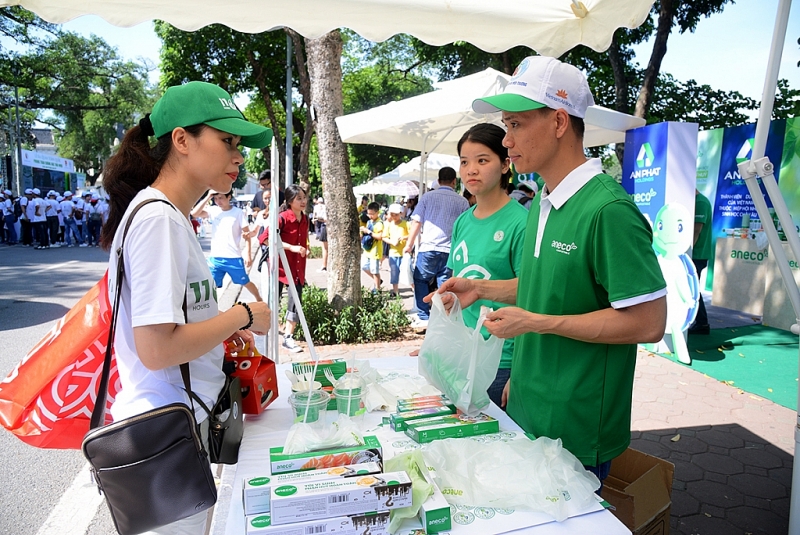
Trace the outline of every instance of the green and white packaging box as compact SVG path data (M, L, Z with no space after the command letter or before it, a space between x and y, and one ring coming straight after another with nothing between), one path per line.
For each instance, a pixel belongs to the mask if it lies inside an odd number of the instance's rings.
M452 530L451 510L449 504L434 481L433 472L429 471L425 476L427 480L432 486L434 490L433 494L423 503L419 511L418 515L423 528L428 535Z
M382 447L376 436L372 435L363 436L364 440L364 445L353 446L295 454L284 454L281 446L270 448L270 470L272 474L277 474L307 470L373 462L382 462Z
M397 401L397 407L405 406L414 405L421 403L438 402L446 404L451 403L447 396L443 395L431 395L429 396L423 396L411 398L399 399Z
M410 506L412 502L412 483L406 472L392 472L356 477L321 480L291 485L273 486L271 490L271 523L278 525L309 521L346 515L354 515L368 512L388 510Z
M409 404L401 405L398 403L396 412L402 415L403 414L409 412L433 408L446 407L452 409L453 413L457 412L456 406L448 401L440 401L432 401L422 402L415 404Z
M319 520L280 525L272 525L270 514L251 515L246 517L246 535L306 535L310 534L319 535L362 535L367 532L373 535L389 535L388 528L390 515L389 510L375 513L367 513L359 515L345 516Z
M314 380L319 381L324 386L333 386L325 375L325 369L330 369L335 379L338 379L347 372L347 368L346 361L342 359L334 359L332 360L320 360L317 365L317 370ZM292 363L292 369L293 373L298 374L301 366L314 366L313 360L306 362L298 362Z
M489 416L482 413L473 417L462 414L444 416L436 418L421 419L410 422L405 430L405 434L419 443L427 443L435 440L449 438L459 438L499 432L499 421Z
M284 484L342 477L349 477L372 474L381 473L382 469L380 463L364 463L339 467L271 475L255 475L243 478L243 497L244 511L246 515L252 515L270 512L270 490L272 486L279 486Z
M438 416L442 416L455 413L456 409L451 406L438 406L440 407L435 407L400 413L394 413L390 415L390 425L392 429L399 432L405 430L409 422L413 420Z

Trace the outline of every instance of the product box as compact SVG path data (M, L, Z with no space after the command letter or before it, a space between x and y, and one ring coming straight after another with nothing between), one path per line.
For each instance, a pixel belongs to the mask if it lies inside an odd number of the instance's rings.
M273 486L340 477L350 477L354 476L381 473L383 469L379 463L364 463L339 467L271 475L254 475L243 478L243 497L244 511L246 515L269 513L270 509L270 490Z
M416 404L412 404L400 405L398 404L396 412L401 414L409 412L432 408L447 407L456 412L456 406L448 402L440 400L434 400L432 401L420 402Z
M670 526L671 493L674 470L673 464L653 456L629 448L613 461L609 476L604 482L602 497L616 509L611 511L635 535L668 535Z
M418 443L425 443L440 439L451 438L459 438L499 432L499 421L489 416L481 413L476 416L468 416L464 414L456 414L433 418L418 419L408 422L404 433Z
M225 360L235 365L235 370L231 376L240 378L242 394L242 406L244 414L259 414L278 397L278 386L275 363L268 358L257 354L251 357L226 354Z
M373 435L366 435L363 445L338 448L295 454L283 454L283 446L270 448L270 470L272 474L277 474L307 470L326 468L373 462L382 463L382 449L379 440Z
M388 511L373 513L367 513L359 515L343 516L327 519L272 526L271 518L268 514L246 516L246 535L306 535L310 534L321 535L389 535L388 529L390 512Z
M423 528L427 534L433 534L445 531L450 531L452 527L451 512L450 505L444 497L436 484L432 475L433 471L423 475L432 486L434 490L433 494L423 503L419 511L418 516Z
M451 403L447 396L442 394L443 395L435 395L415 397L411 398L399 399L397 401L397 406L412 405L420 403L425 403L429 402L434 401L445 403Z
M405 472L391 472L387 473L347 478L339 478L276 486L271 488L271 521L274 525L289 524L295 522L308 521L406 507L412 505L412 481Z
M436 416L442 416L456 413L455 409L448 406L440 406L438 407L434 407L399 413L394 413L390 415L389 420L391 428L396 431L404 431L409 421L424 418L428 418Z
M319 381L323 387L331 387L333 386L325 375L325 370L326 368L330 369L335 379L338 379L347 372L347 368L346 361L342 359L335 359L333 360L319 360L317 364L317 368L314 380ZM304 366L313 369L314 363L313 361L309 361L305 362L296 362L292 363L292 372L298 374L301 367Z

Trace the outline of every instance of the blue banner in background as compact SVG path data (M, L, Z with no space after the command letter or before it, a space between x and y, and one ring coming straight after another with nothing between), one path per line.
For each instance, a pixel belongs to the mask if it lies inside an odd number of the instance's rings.
M737 164L752 157L752 149L755 132L755 123L724 129L713 219L713 237L724 236L724 228L736 228L742 226L742 216L747 213L752 218L758 217L746 184L739 174ZM771 121L767 140L766 155L773 164L781 161L786 120ZM768 207L773 206L760 179L758 179ZM779 166L775 164L775 180L779 180Z
M622 176L622 185L645 216L652 223L655 219L658 212L665 202L665 196L667 169L667 147L669 123L659 123L635 129L627 132L626 137Z

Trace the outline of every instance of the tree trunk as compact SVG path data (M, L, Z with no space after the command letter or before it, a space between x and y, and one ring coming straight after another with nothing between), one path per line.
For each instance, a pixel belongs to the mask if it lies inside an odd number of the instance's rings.
M308 67L304 53L304 42L302 37L296 32L290 29L284 30L291 36L292 40L299 81L299 89L303 99L303 103L309 111L310 110L311 96L310 83L308 71ZM308 181L309 171L309 159L310 147L314 131L315 123L312 119L310 111L306 114L306 123L304 128L300 147L298 167L297 171L299 180Z
M327 224L329 245L328 280L328 299L337 311L350 305L360 306L360 244L354 197L347 150L341 139L334 118L343 114L341 57L343 44L340 32L335 30L317 39L306 39L307 62L310 79L311 111L315 112L317 139L324 197L328 220Z
M629 113L628 97L629 85L625 70L626 64L625 60L622 58L618 39L618 35L621 30L617 30L614 35L608 53L609 60L612 68L615 82L615 110L625 114ZM624 143L617 143L615 146L615 153L621 167L624 157Z
M635 108L634 115L642 118L646 118L653 96L654 87L660 72L661 63L667 51L667 41L671 31L675 14L674 0L661 0L658 23L652 53L644 77L643 83L640 89Z

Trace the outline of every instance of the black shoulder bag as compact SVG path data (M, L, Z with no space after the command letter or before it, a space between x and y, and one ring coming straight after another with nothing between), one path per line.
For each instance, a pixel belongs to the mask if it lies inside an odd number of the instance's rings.
M216 503L217 493L207 454L200 436L193 409L182 403L174 403L101 427L104 417L111 362L113 338L119 310L124 270L123 250L125 237L134 216L143 205L153 202L167 202L159 199L150 199L141 203L133 210L126 223L121 244L117 252L117 282L115 299L103 370L89 431L82 442L82 452L92 466L91 471L98 488L104 495L117 531L122 535L135 535L163 526L206 510ZM189 367L187 363L180 366L185 388L191 394Z

